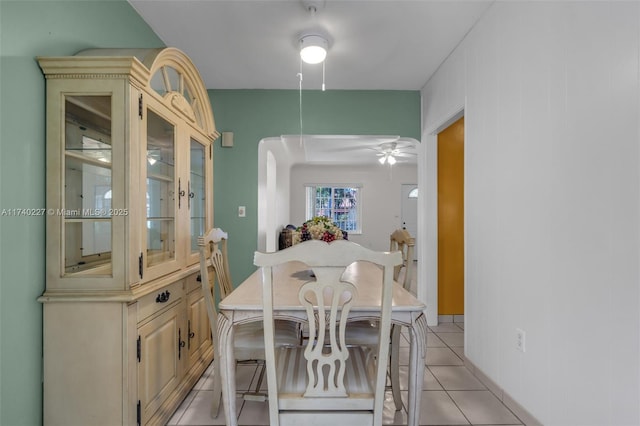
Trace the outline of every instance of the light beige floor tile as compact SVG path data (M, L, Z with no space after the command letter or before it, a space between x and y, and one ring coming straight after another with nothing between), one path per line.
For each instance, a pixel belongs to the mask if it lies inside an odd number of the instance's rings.
M464 346L464 332L438 332L437 335L447 346L452 347L460 347Z
M178 425L188 425L192 426L207 425L221 425L225 424L225 418L223 406L220 407L220 411L216 419L211 416L211 411L213 392L206 390L200 390L196 394L188 408L179 420ZM236 412L239 413L244 401L240 398L236 398L236 402L237 408Z
M430 366L428 368L439 383L446 390L486 390L486 388L465 366Z
M461 332L462 330L458 325L452 322L448 323L443 323L439 324L436 326L429 326L429 329L433 332Z
M446 344L440 339L436 333L427 333L427 347L446 347Z
M452 347L450 348L458 357L464 361L465 360L464 347L462 346L460 347Z
M207 381L210 381L213 376L213 368L211 364L205 371L200 378L196 384L193 388L195 390L201 390Z
M428 366L437 365L463 365L463 361L449 348L431 348L427 347L426 359L426 363Z
M427 334L427 347L445 347L447 346L435 333L429 332ZM402 337L400 345L401 348L410 348L410 337L408 334L402 333L401 336Z
M460 365L463 363L449 347L443 342L438 337L435 333L428 333L427 342L427 364L435 363L439 365L450 365ZM399 354L399 362L400 366L405 366L409 365L410 355L410 347L400 347ZM446 360L445 356L451 356L451 359Z
M214 382L216 377L212 369L208 369L201 377L194 388L198 390L213 390Z
M269 415L268 402L245 401L243 408L238 418L238 425L249 425L253 426L262 425L269 425Z
M182 402L175 412L172 417L166 425L178 425L180 419L189 407L194 398L199 391L195 389L189 392L189 393Z
M420 425L429 425L474 424L490 425L521 425L520 420L490 392L463 366L464 350L463 343L464 323L447 323L431 328L427 341L427 355L421 402ZM217 425L226 423L222 406L218 418L213 419L210 413L214 373L212 364L174 414L167 426L188 425ZM266 402L250 402L237 397L236 402L240 425L268 425L268 406ZM409 338L408 331L404 327L401 334L400 378L403 401L406 407L408 380ZM254 388L258 377L257 367L253 365L238 365L236 371L237 389L241 391ZM407 415L405 410L396 411L391 392L385 394L385 409L382 422L386 425L406 425ZM266 390L266 378L261 389Z
M516 424L520 423L519 419L505 406L501 402L492 392L488 391L451 391L448 393L472 424Z
M422 384L422 390L443 390L443 388L433 375L428 368L425 368L424 376ZM408 390L408 376L409 366L401 366L399 370L400 374L400 390Z
M254 426L263 425L269 425L268 402L258 402L246 401L240 414L238 420L239 426L248 425ZM383 425L406 425L407 421L407 412L403 409L396 412L395 405L391 392L386 392L384 405L383 420Z
M454 316L452 315L438 315L438 324L447 323L452 323L454 319Z
M465 425L469 423L462 413L458 408L453 401L445 391L423 391L421 395L419 425ZM403 399L406 405L407 392L403 392Z

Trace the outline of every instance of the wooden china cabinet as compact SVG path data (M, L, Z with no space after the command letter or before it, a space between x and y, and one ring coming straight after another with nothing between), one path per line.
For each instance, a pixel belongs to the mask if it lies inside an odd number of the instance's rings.
M49 425L135 425L164 424L212 360L213 351L207 315L198 280L198 256L197 237L213 225L212 142L218 136L207 92L196 68L185 54L174 48L157 49L91 49L69 57L42 57L37 59L46 78L47 153L46 290L38 300L43 303L44 391L44 424Z

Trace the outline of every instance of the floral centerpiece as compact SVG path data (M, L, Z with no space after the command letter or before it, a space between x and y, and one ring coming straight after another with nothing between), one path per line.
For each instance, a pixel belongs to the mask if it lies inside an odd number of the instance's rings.
M329 242L339 239L347 239L345 233L327 217L323 216L317 216L305 222L293 232L292 239L292 243L294 244L313 239Z

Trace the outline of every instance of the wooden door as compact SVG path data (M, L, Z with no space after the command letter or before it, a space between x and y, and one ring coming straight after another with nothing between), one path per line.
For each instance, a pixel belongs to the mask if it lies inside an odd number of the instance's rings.
M438 315L464 315L464 116L438 134L438 284Z

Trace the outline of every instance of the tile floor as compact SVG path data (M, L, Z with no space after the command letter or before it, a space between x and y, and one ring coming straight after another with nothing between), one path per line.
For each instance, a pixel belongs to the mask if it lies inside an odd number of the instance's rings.
M427 343L428 347L421 402L420 425L523 425L521 421L463 365L464 339L464 323L443 323L435 327L430 327ZM210 367L173 416L168 425L213 425L225 424L222 409L218 418L211 418L212 378L214 373ZM238 425L268 425L268 410L266 402L243 401L238 399ZM404 410L396 412L390 392L388 394L384 416L384 425L406 425L407 416ZM238 389L248 389L256 378L257 366L239 365L237 375ZM408 368L408 350L409 342L405 333L401 347L403 358L401 362L401 380L406 388ZM405 389L402 395L406 402L407 393Z

